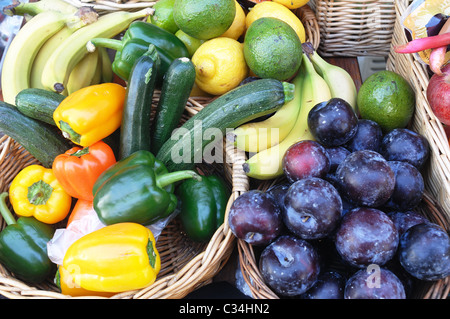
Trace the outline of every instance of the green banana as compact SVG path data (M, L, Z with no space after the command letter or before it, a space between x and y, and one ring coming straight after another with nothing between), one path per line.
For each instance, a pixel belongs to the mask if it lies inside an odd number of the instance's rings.
M29 15L34 16L42 12L47 11L56 11L67 14L72 14L78 11L78 8L62 0L42 0L34 2L21 2L15 0L12 4L7 6L3 8L3 13L8 16L19 15Z
M331 93L327 83L315 70L309 58L303 52L303 58L299 72L300 76L296 80L296 87L298 84L301 88L299 95L300 103L300 109L294 126L284 140L278 144L268 149L262 151L249 158L243 165L244 172L250 177L257 179L264 180L272 179L283 175L282 160L285 153L292 145L302 140L314 140L307 123L308 112L317 104L331 99Z
M54 11L46 11L36 15L26 22L13 39L6 53L3 65L1 78L2 90L4 101L14 105L15 101L15 96L22 90L30 87L30 74L34 60L40 49L47 40L60 30L68 23L80 22L81 18L73 14L69 15Z
M301 86L296 84L301 76L299 73L293 81L295 85L294 99L288 102L280 108L277 112L267 119L259 122L250 122L242 125L235 129L231 134L231 140L235 141L236 147L247 152L256 153L269 148L284 140L294 126L295 124L300 107L300 94Z
M97 21L76 31L61 43L48 59L42 78L43 85L48 89L59 93L64 91L66 85L71 71L83 58L88 52L86 45L91 39L96 37L109 38L113 37L126 29L132 21L149 15L153 13L153 8L147 8L136 12L120 11L112 12L99 17Z
M101 66L101 82L105 83L112 82L114 78L114 75L112 69L112 62L108 54L108 52L106 48L100 47L102 48L98 48Z
M357 101L357 91L356 86L352 77L345 69L327 62L314 50L311 43L304 43L302 46L304 50L312 62L316 71L327 83L330 89L332 98L341 98L348 102L356 113Z

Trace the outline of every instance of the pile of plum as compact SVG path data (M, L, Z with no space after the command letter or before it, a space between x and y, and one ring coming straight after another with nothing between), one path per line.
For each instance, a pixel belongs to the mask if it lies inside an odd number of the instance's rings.
M424 190L424 183L421 171L429 156L429 144L423 136L403 127L384 133L376 122L357 118L350 105L340 99L332 99L314 107L309 114L308 123L315 140L307 140L296 143L287 151L283 159L284 178L266 191L252 189L238 197L233 203L229 213L229 225L234 235L257 248L260 272L266 284L280 297L316 299L404 299L409 297L417 282L438 280L450 276L450 237L443 228L414 211L422 201Z

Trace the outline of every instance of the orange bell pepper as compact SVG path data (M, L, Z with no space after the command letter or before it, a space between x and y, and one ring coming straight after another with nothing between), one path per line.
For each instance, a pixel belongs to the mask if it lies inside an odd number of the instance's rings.
M89 146L99 141L113 133L121 124L125 98L126 89L122 86L116 83L103 83L101 84L88 86L81 89L70 94L58 105L53 114L53 118L55 123L62 132L64 136L76 144L84 147Z
M64 153L57 156L54 161L52 167L54 174L59 182L69 195L75 198L93 201L93 186L99 175L109 167L116 163L116 158L110 146L101 140L92 145L84 148L78 147L73 147Z
M46 168L40 165L30 165L21 170L12 181L9 191L10 201L16 214L20 216L32 216L44 223L49 224L53 224L63 220L68 214L71 207L72 197L66 192L53 173L52 169Z

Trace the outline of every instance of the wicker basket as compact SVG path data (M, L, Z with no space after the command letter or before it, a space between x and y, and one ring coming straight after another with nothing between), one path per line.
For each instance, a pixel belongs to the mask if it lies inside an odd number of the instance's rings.
M154 298L167 299L182 298L202 286L211 282L216 274L223 268L235 247L236 240L229 228L225 217L225 223L219 227L209 242L205 244L194 243L185 236L177 219L173 220L162 232L157 241L157 248L160 254L162 267L155 283L145 289L120 293L110 298L131 299L147 299ZM38 164L38 161L34 158L15 141L9 137L0 133L0 192L7 191L11 182L18 172L25 167L32 164ZM224 164L204 166L202 168L214 170L218 174L225 176L231 190L227 211L232 202L242 193L249 190L249 181L242 168L245 158L244 152L238 150L228 143L224 143ZM29 298L51 298L55 299L80 298L67 296L60 293L58 289L51 280L37 286L31 286L17 279L0 264L0 294L10 299ZM314 13L308 6L295 11L305 26L307 38L317 49L320 39L318 27ZM182 121L194 115L211 101L211 98L199 97L193 97L188 100ZM117 3L108 1L96 1L93 5L101 5L100 9L105 13L117 9ZM156 2L136 2L135 6L140 8L151 6ZM155 91L152 105L156 108L159 91ZM133 2L127 2L122 5L128 5L127 10L138 10L129 6ZM4 220L0 219L2 229L6 226ZM78 2L77 7L87 3Z
M319 47L319 52L323 56L388 56L393 29L395 22L395 9L393 0L310 0L316 13L321 35L321 43Z
M411 124L413 130L422 134L428 139L431 149L430 159L424 172L425 190L423 201L416 210L433 222L443 227L446 231L450 233L450 195L449 191L450 165L449 159L450 153L449 145L442 125L433 114L426 99L426 89L429 79L426 68L410 55L403 55L394 53L391 48L388 61L387 68L401 74L410 81L416 92L416 111ZM276 299L280 298L265 283L259 270L258 260L260 248L253 247L242 240L237 240L239 254L240 266L243 277L249 288L254 299ZM450 291L450 276L444 279L432 282L423 282L415 288L410 298L419 299L443 299L448 298ZM406 36L400 24L400 17L408 5L408 0L396 0L396 20L395 29L392 37L392 45L406 42ZM255 186L259 189L266 190L281 180L262 182ZM321 32L321 43L319 47L325 46L326 39ZM339 1L339 3L349 3L353 1ZM323 32L323 24L320 31ZM327 3L332 1L322 1ZM254 181L250 181L252 186ZM380 5L384 2L380 1Z

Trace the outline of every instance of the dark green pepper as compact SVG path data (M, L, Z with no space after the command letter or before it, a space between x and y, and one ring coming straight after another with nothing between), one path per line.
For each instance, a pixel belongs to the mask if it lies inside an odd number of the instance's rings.
M121 40L104 38L95 38L90 41L94 46L104 47L116 50L116 54L112 66L114 73L127 82L132 68L136 60L148 50L150 43L156 46L160 59L160 71L158 74L157 83L161 84L165 73L174 59L182 57L189 57L189 53L183 42L173 34L157 26L147 22L141 21L134 21L129 27Z
M197 181L192 179L184 181L177 187L176 193L180 201L180 219L186 233L192 240L202 242L208 241L217 229L224 221L224 217L230 193L224 181L219 177L215 175L203 176L201 181Z
M117 162L100 175L94 185L93 190L94 197L93 206L100 220L107 225L123 222L134 222L144 225L148 225L168 216L175 210L178 201L173 191L175 182L191 178L201 179L200 175L190 170L168 172L166 168L150 151L140 150Z
M0 233L0 262L18 278L23 280L28 283L34 284L41 283L56 271L56 266L52 263L47 254L47 244L52 238L55 230L49 225L41 222L33 217L21 217L16 220L6 205L6 198L9 194L5 192L0 195L0 212L7 225Z

